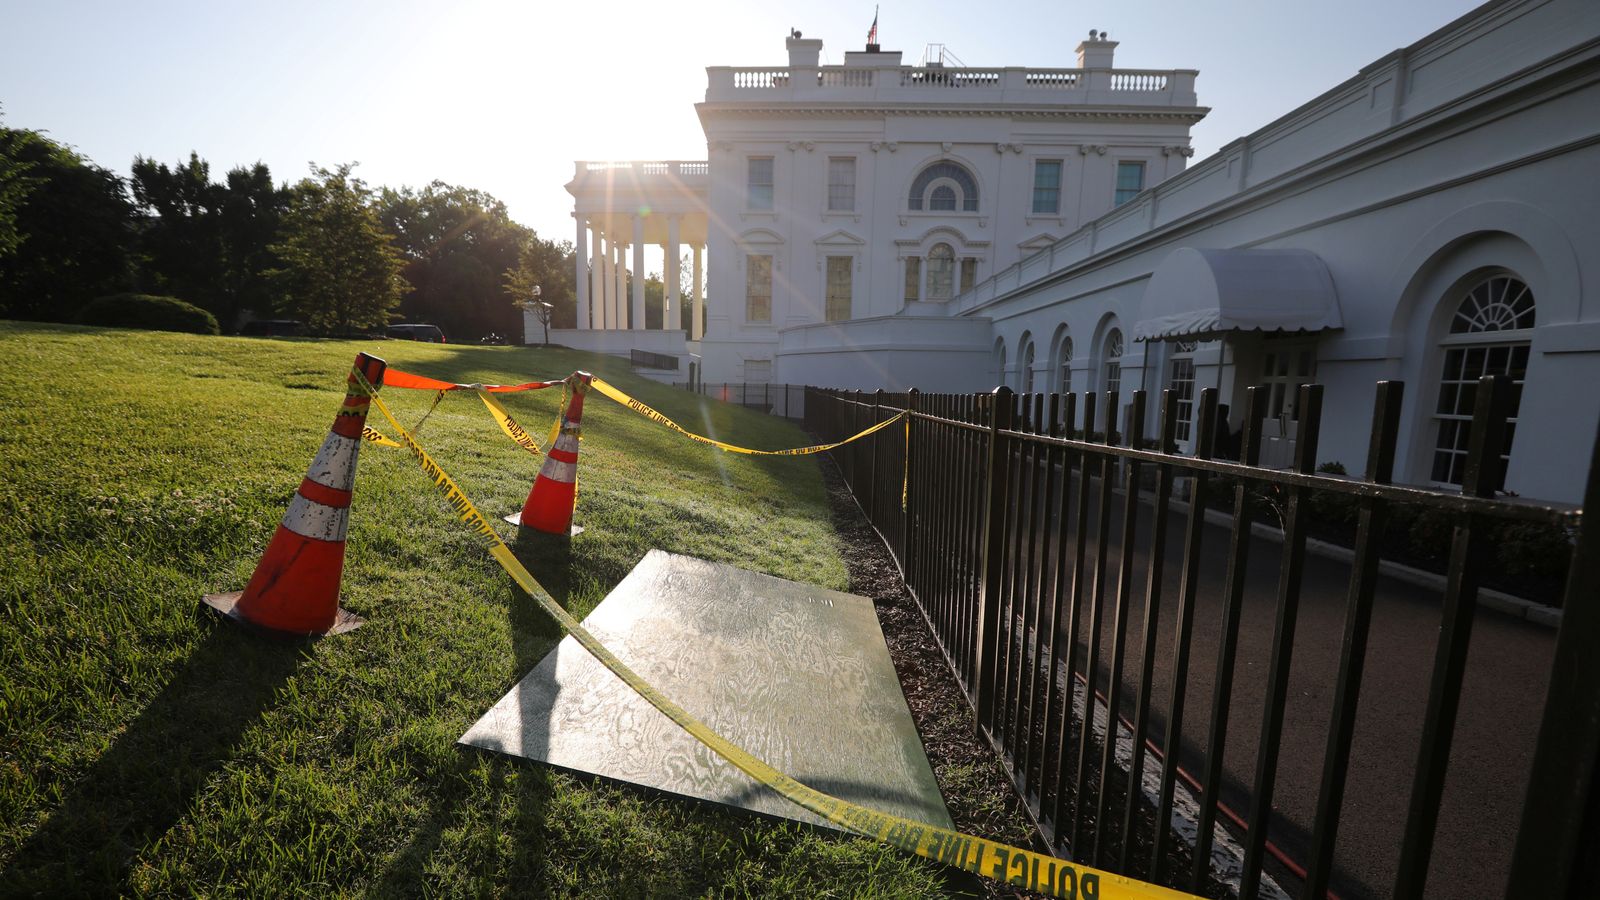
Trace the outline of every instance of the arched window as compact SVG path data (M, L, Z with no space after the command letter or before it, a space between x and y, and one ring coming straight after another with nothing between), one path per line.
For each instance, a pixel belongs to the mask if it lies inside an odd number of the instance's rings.
M997 338L992 355L992 372L995 386L999 386L1005 384L1006 365L1007 357L1004 338Z
M1071 364L1073 357L1073 342L1070 335L1062 335L1060 342L1058 354L1057 368L1059 373L1059 391L1064 394L1071 393L1072 388L1071 371Z
M1438 400L1432 413L1437 429L1431 469L1433 482L1462 485L1479 378L1489 375L1509 375L1515 386L1501 459L1509 461L1535 320L1534 296L1526 284L1511 274L1495 274L1476 281L1459 302L1440 343L1443 360ZM1502 465L1495 488L1503 488L1505 469Z
M1120 391L1121 359L1124 349L1123 335L1119 328L1112 328L1107 334L1104 341L1102 371L1102 390L1107 393Z
M1035 360L1035 344L1031 339L1024 345L1020 358L1020 380L1022 393L1032 393L1034 389L1034 373L1033 368Z
M978 187L975 177L964 167L951 161L941 161L926 167L914 179L908 197L907 206L909 210L958 210L976 212L978 208Z
M928 258L928 299L932 301L942 301L951 299L953 295L955 256L953 248L948 243L938 243L931 248Z

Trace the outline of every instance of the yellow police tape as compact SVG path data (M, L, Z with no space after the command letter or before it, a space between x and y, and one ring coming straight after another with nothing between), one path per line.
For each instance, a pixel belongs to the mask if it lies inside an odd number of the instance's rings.
M399 448L403 448L404 445L390 438L375 428L369 425L363 425L362 434L362 438L367 441L381 446Z
M478 395L506 435L525 450L537 456L545 454L538 442L521 427L492 395L485 391L477 391ZM555 421L545 442L545 447L552 446L558 434L566 406L566 396L565 392Z
M780 793L786 799L849 830L922 857L1026 889L1072 900L1119 900L1137 898L1186 898L1187 894L1021 848L879 812L817 791L791 778L712 730L640 677L559 606L517 558L471 501L400 423L358 371L358 382L391 425L451 508L520 587L575 640L623 682L696 739L754 779Z
M726 451L744 454L788 456L816 454L830 450L868 436L902 419L907 414L903 412L883 422L875 424L857 434L833 443L781 450L758 450L740 447L690 432L663 414L595 376L592 381L593 388L622 405L695 441L714 446Z
M485 391L476 392L502 430L511 440L528 452L541 457L545 453L538 441L527 432L492 395ZM401 448L405 446L370 425L363 425L362 439L379 446ZM565 391L557 415L545 443L546 447L553 444L558 434L567 403ZM433 412L431 407L413 431L417 431ZM439 391L432 406L437 406L446 391Z

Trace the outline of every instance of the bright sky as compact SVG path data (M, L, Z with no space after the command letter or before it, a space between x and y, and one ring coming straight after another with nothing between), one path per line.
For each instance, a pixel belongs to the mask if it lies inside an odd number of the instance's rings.
M195 149L221 178L231 166L264 160L279 180L298 180L311 160L326 166L359 160L357 174L373 184L422 186L435 178L488 191L507 203L514 218L557 240L573 240L571 201L563 188L577 159L705 159L705 142L692 106L704 96L707 65L786 65L784 39L792 26L824 42L824 62L840 63L845 49L860 49L873 16L873 3L822 0L794 4L637 2L330 0L259 3L0 0L0 101L6 126L42 129L104 166L125 175L137 154L177 163ZM880 5L880 43L914 63L928 43L942 43L969 66L1073 67L1075 46L1093 27L1111 32L1119 68L1198 68L1197 92L1212 113L1193 132L1198 160L1354 75L1360 67L1433 31L1477 5L1469 0L1344 0L1338 4L1285 0L1080 0L1076 2L993 0L979 4L894 0Z

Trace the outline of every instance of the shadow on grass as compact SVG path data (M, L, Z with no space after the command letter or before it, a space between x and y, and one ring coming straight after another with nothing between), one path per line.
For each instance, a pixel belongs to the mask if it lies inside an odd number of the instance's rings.
M513 873L518 881L537 886L540 867L544 864L544 823L551 790L551 770L543 765L528 765L526 761L458 745L457 772L459 776L435 798L422 822L414 830L410 841L365 893L372 898L424 895L430 892L429 863L442 846L448 833L465 822L464 812L475 790L484 792L488 807L515 807L514 818L506 824L515 843ZM572 548L570 539L519 528L512 551L562 607L568 607L572 581ZM531 671L562 636L557 625L520 588L515 588L509 608L514 667L518 680ZM475 789L469 771L486 755L489 759L488 786ZM521 747L525 757L541 757L547 748L531 744L526 734ZM527 734L542 733L544 729L531 729ZM492 843L493 834L481 836ZM496 827L493 821L478 826Z
M307 655L304 642L285 643L218 622L166 686L82 776L74 780L64 801L21 847L0 878L7 893L54 896L108 896L127 892L126 879L137 857L178 822L208 779L227 761L246 729L256 721Z

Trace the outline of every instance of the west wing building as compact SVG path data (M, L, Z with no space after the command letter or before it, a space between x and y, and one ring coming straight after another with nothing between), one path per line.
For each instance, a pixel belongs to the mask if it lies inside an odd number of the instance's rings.
M1214 385L1237 419L1247 387L1268 388L1267 463L1289 459L1296 431L1293 386L1312 381L1326 385L1321 455L1358 472L1364 463L1375 381L1400 378L1407 386L1396 480L1459 484L1474 381L1483 374L1507 374L1522 383L1505 489L1548 500L1577 500L1600 408L1600 239L1600 5L1586 0L1507 0L1488 4L1372 64L1294 111L1187 169L1188 128L1206 112L1196 104L1193 70L1129 71L1112 67L1113 42L1092 34L1073 70L903 66L895 53L847 53L845 66L817 66L818 42L791 38L789 67L713 70L699 113L709 141L709 162L585 166L574 181L582 256L579 316L592 327L564 342L622 353L635 347L699 360L707 380L800 383L864 389L1095 391L1174 388L1182 398ZM624 282L628 251L673 237L704 247L711 288L693 332L618 332L618 325L642 319L642 281ZM649 192L651 215L621 217L593 201ZM1179 414L1185 447L1195 431L1188 405Z

